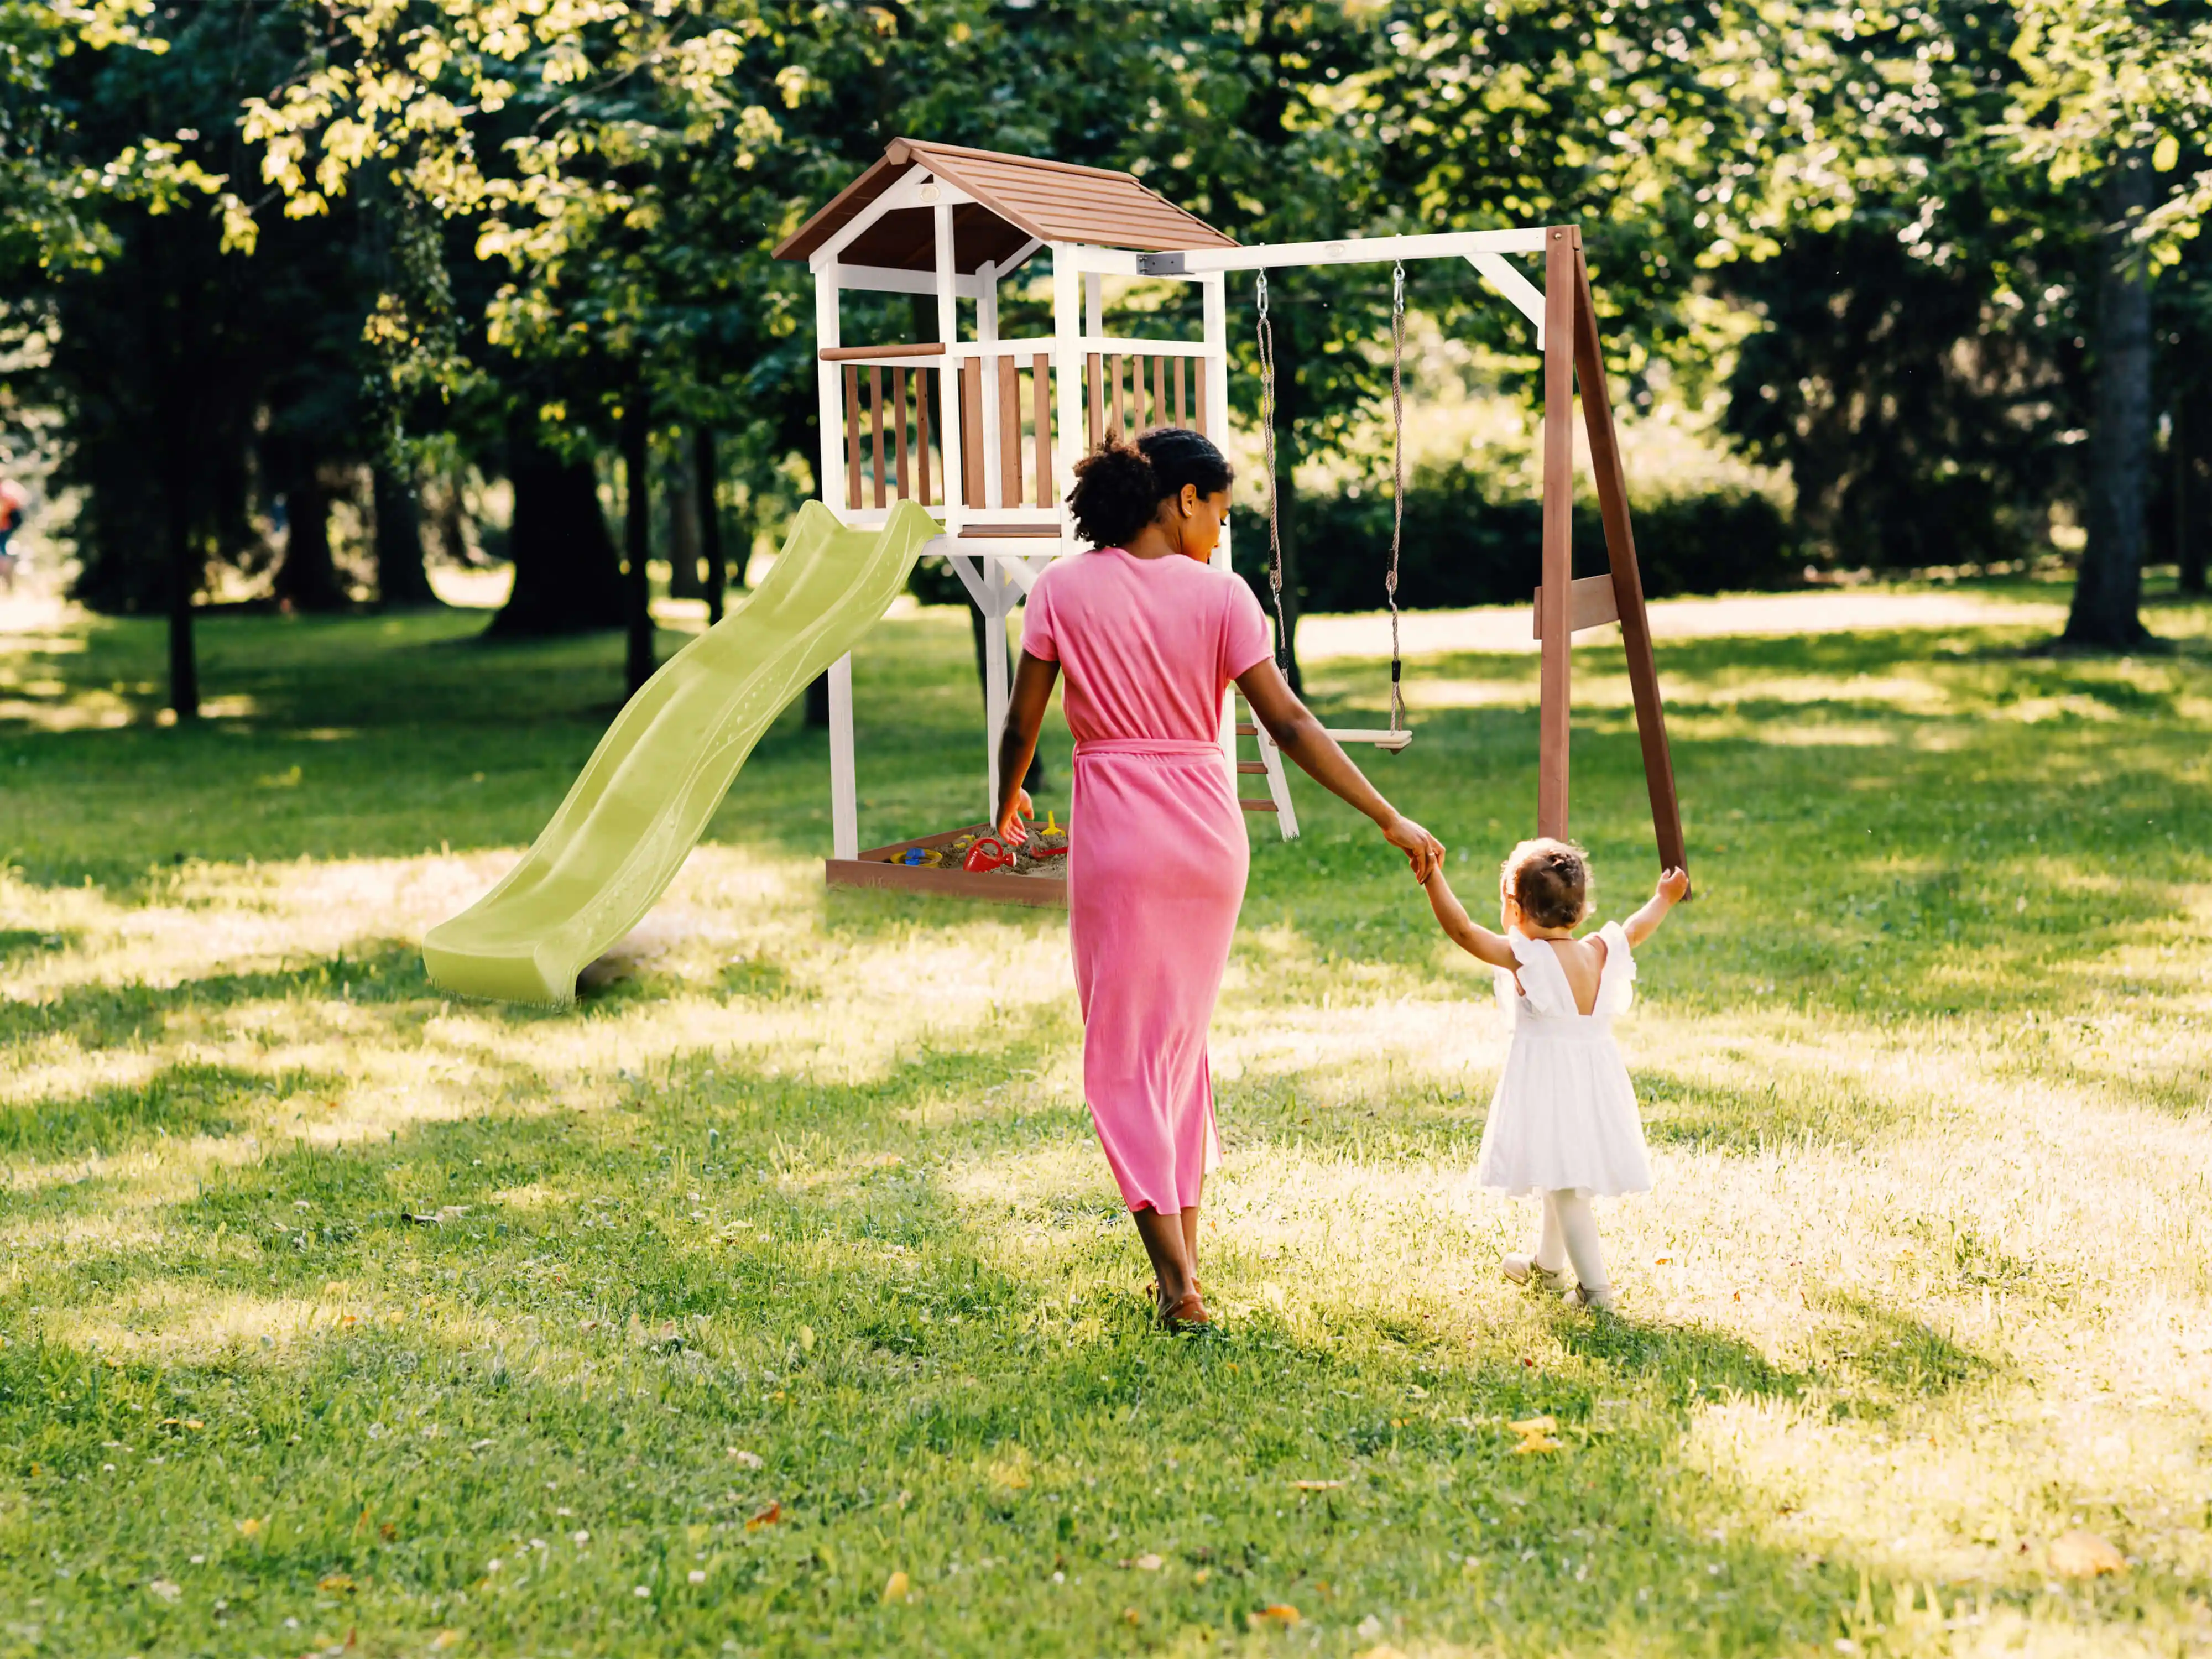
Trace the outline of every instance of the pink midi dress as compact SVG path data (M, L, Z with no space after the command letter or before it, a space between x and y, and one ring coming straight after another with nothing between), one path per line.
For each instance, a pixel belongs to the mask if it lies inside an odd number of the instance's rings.
M1242 580L1177 555L1145 561L1111 547L1054 563L1038 580L1025 605L1022 649L1061 666L1066 716L1075 740L1067 875L1071 945L1085 1029L1084 1089L1106 1158L1129 1209L1174 1213L1198 1202L1205 1174L1218 1162L1206 1038L1248 875L1249 842L1218 736L1229 682L1270 654L1267 622Z

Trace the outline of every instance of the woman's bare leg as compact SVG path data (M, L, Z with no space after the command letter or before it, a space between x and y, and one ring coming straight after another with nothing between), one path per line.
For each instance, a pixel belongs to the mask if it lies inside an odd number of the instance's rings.
M1193 1286L1196 1286L1198 1279L1200 1203L1202 1196L1202 1177L1200 1188L1180 1213L1187 1260L1190 1267Z
M1133 1218L1154 1269L1158 1302L1163 1313L1172 1309L1193 1291L1194 1275L1186 1236L1184 1215L1196 1216L1194 1211L1165 1214L1149 1208L1133 1212Z

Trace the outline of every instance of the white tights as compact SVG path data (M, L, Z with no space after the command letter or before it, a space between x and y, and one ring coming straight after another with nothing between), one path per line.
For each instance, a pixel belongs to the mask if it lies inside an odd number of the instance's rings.
M1609 1289L1595 1218L1588 1197L1570 1188L1547 1192L1543 1197L1539 1238L1534 1255L1534 1266L1549 1275L1561 1273L1570 1263L1583 1288L1591 1294L1601 1294Z

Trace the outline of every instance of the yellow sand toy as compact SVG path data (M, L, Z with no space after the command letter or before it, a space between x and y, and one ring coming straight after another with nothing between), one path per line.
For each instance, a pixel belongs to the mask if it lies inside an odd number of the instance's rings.
M479 901L427 933L422 953L431 981L449 992L502 1000L564 1006L574 1001L578 972L628 933L659 898L689 853L761 734L791 699L852 648L904 587L917 556L940 527L921 504L899 502L880 526L847 528L819 501L803 506L772 570L740 607L669 660L620 711L564 800L524 859Z

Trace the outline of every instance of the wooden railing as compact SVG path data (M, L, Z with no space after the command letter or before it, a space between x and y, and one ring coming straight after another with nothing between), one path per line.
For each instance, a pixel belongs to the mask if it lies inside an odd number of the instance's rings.
M1206 365L1203 357L1136 354L1088 354L1085 360L1086 436L1089 447L1095 448L1109 428L1127 439L1149 428L1165 425L1188 426L1207 434ZM1186 402L1186 364L1190 373L1191 398Z
M846 503L848 510L882 509L898 500L936 506L936 486L969 509L1054 508L1061 495L1055 471L1052 358L1036 341L1022 341L1003 349L929 343L823 349L820 359L842 367ZM1086 447L1095 448L1109 429L1128 438L1151 427L1174 424L1208 432L1206 362L1189 351L1164 351L1133 342L1131 351L1085 354L1084 395ZM942 433L933 441L933 422L941 424L943 376L953 374L959 427L959 480L946 479Z

